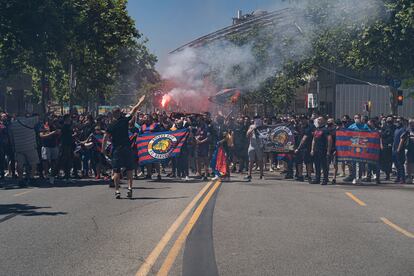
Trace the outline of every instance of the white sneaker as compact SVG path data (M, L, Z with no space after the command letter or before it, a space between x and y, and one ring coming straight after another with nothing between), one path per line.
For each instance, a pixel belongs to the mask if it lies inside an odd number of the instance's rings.
M49 182L52 186L54 183L54 179L55 181L54 177L50 177L49 180Z
M352 182L352 184L354 184L358 185L362 183L361 181L362 180L358 178L358 179L355 178Z
M215 177L210 180L216 181L216 180L220 179L220 177L216 175Z
M144 175L143 172L141 172L136 176L141 177Z

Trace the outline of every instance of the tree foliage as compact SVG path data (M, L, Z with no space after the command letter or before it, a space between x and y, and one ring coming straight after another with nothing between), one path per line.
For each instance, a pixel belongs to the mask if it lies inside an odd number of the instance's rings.
M9 0L0 2L0 66L1 78L5 78L9 75L21 72L29 73L32 77L34 82L34 94L39 98L42 78L46 77L50 80L50 84L55 100L62 103L69 101L69 73L71 63L74 69L76 80L76 88L71 96L73 102L85 104L93 102L105 103L115 92L130 93L135 93L139 88L141 84L147 81L157 81L155 69L156 57L149 53L141 34L135 27L134 22L127 12L126 6L127 0L43 0L31 1Z
M303 33L303 39L310 41L311 49L305 56L298 58L288 56L283 60L282 65L274 70L274 74L262 83L249 97L257 103L270 102L282 110L294 99L295 88L303 84L305 78L311 74L315 74L320 66L330 64L359 71L370 69L379 70L384 78L398 78L407 79L404 83L406 87L411 86L414 72L414 2L410 0L389 0L379 1L378 9L372 9L371 19L361 16L365 11L361 10L361 14L352 14L356 9L337 9L338 1L320 0L306 2L303 13L311 26L311 31ZM274 41L271 37L259 35L259 30L255 29L241 35L233 35L229 40L239 45L253 44L252 49L256 57L258 67L268 66L269 57L276 55L273 51L280 51L280 48L268 45ZM284 47L295 47L294 42L284 41ZM335 18L330 13L336 9ZM240 75L240 83L243 83L244 77Z
M370 26L358 33L358 37L352 41L352 49L349 56L350 65L358 69L366 67L373 68L379 68L382 72L384 76L402 78L414 75L414 4L413 0L386 0L384 7L388 16L385 20L379 20Z

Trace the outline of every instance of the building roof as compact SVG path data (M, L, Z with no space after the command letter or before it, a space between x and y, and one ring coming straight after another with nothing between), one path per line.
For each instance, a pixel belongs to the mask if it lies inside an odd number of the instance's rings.
M237 24L232 25L219 30L196 39L179 47L171 52L170 54L182 51L183 50L188 47L192 47L194 48L203 46L214 41L220 40L225 38L231 35L245 33L258 26L262 27L274 25L283 25L288 24L290 25L295 24L294 20L294 16L292 16L295 12L292 8L283 9L271 12L259 11L254 12L244 20ZM300 30L296 24L296 28Z

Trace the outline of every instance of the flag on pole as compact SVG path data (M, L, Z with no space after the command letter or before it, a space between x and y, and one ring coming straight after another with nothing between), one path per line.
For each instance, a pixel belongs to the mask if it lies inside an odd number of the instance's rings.
M222 145L217 145L216 149L212 157L211 163L210 165L215 175L222 177L226 175L227 175L227 156L224 150Z
M136 149L138 153L139 163L141 165L166 161L169 158L178 156L181 152L182 147L185 142L187 138L189 133L188 129L179 129L181 130L162 132L141 134L143 135L136 137Z

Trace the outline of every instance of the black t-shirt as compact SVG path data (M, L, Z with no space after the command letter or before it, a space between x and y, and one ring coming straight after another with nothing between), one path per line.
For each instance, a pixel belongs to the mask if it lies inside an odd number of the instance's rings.
M42 146L50 148L54 148L54 147L58 146L58 134L54 134L48 137L42 138L41 137L41 142ZM41 132L45 132L47 133L55 131L55 129L56 128L52 127L43 126L43 129L42 127Z
M72 127L73 126L64 124L62 128L61 139L61 144L67 146L72 146L73 144L73 139L72 135L73 135Z
M5 124L1 123L0 126L0 144L4 146L8 146L10 143L9 139L8 130L7 126Z
M211 138L210 141L210 145L213 147L215 147L218 139L218 134L217 130L213 124L210 124L208 127L208 132L209 132L211 136L209 137Z
M244 124L237 124L234 130L234 140L235 148L239 149L243 149L245 146L247 149L248 145L248 142L246 134L248 129Z
M80 127L81 130L80 135L80 140L85 140L94 132L95 124L89 122L85 124Z
M408 152L407 153L407 159L408 163L414 163L414 130L411 130L407 131L407 141L406 143Z
M295 146L296 150L300 144L301 141L303 137L303 128L302 130L299 126L295 126L294 130Z
M330 131L325 127L318 127L320 128L316 128L313 134L313 136L315 140L315 144L314 151L317 153L326 154L327 150L328 142L328 136L331 135Z
M114 148L122 146L130 146L129 133L128 134L129 126L130 116L123 116L118 119L109 125L107 131L112 137L112 144Z
M394 140L395 126L393 125L385 125L381 131L381 137L383 141L383 145L386 146L392 146Z
M304 131L303 135L307 137L305 141L302 146L302 149L307 151L310 152L312 143L313 131L316 129L311 124L304 129Z

